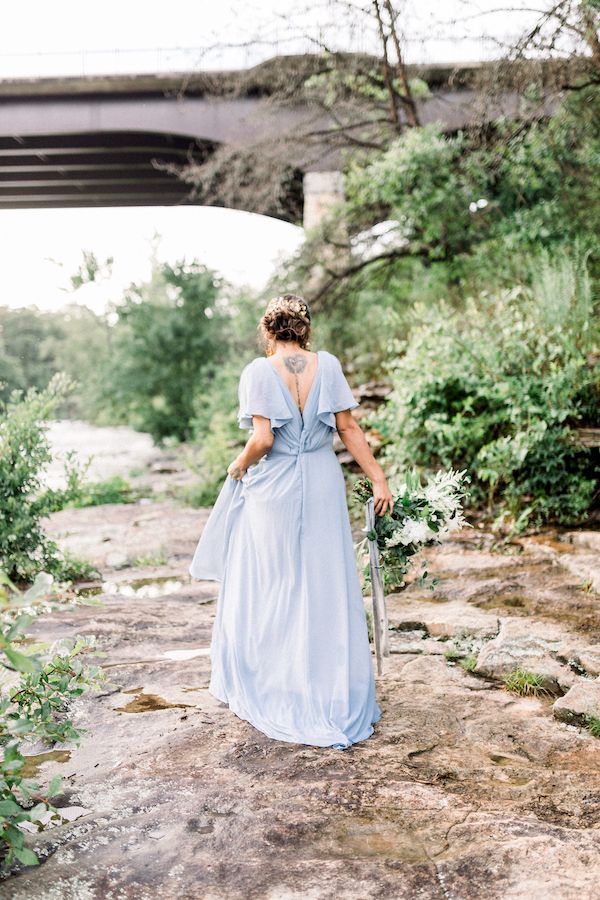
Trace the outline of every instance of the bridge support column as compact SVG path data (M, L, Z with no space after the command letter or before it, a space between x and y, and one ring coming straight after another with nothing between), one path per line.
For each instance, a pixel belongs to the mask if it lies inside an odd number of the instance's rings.
M305 229L309 229L319 224L334 204L344 198L344 181L342 172L336 171L325 171L323 172L306 172L303 177L304 203L303 224Z

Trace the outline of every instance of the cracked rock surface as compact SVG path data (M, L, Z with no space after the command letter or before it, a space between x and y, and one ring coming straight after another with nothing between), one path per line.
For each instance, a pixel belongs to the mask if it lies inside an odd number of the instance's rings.
M41 867L17 867L0 885L0 896L9 900L131 900L190 898L238 900L304 898L424 900L566 900L600 896L600 740L567 715L556 718L556 706L584 711L598 694L598 598L579 579L572 553L590 551L572 542L569 568L561 565L560 554L521 545L510 555L493 552L490 536L470 533L428 553L430 571L440 580L433 592L414 583L388 598L391 652L377 688L383 715L371 738L343 752L269 740L208 694L210 630L215 613L216 584L190 581L185 572L207 512L178 509L175 504L148 504L65 511L52 516L51 530L74 554L86 551L103 570L102 604L53 614L36 623L35 635L52 640L77 633L97 635L109 683L100 693L83 696L71 710L77 726L89 729L80 746L48 748L28 761L43 782L58 772L65 778L58 804L81 810L78 818L25 838L42 856ZM517 662L549 673L564 696L520 696L506 691L500 677ZM158 543L167 562L153 568L109 567L101 535L118 534L118 549L129 561L154 552Z

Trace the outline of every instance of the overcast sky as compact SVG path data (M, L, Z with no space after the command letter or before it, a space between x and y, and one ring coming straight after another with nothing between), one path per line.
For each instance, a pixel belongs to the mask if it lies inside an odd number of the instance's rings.
M375 39L363 28L342 28L328 0L300 0L222 1L206 0L105 0L101 3L83 3L79 0L34 1L27 4L4 4L0 34L0 78L35 76L236 68L248 66L280 53L316 51L319 46L367 52L376 51ZM302 240L302 230L278 221L235 211L192 207L158 208L0 211L0 303L18 306L34 303L44 309L54 309L66 302L64 288L81 260L82 250L93 250L100 258L115 256L114 278L78 298L97 309L117 298L125 285L148 275L152 236L162 235L157 252L160 259L195 258L215 268L235 283L261 287L278 257L295 249ZM405 5L407 59L419 62L471 61L497 55L496 41L511 40L523 27L530 13L493 12L500 3L464 0L412 0ZM481 40L481 33L493 34L494 40Z
M377 51L377 39L360 18L360 25L352 27L339 18L339 5L322 0L219 0L159 0L105 0L101 3L83 3L79 0L55 0L51 3L34 0L27 4L4 4L0 37L0 76L53 73L78 74L84 72L168 68L234 68L248 66L276 54L317 50L321 44L338 50ZM497 40L512 40L532 14L505 10L531 6L526 0L443 0L405 0L403 19L408 61L459 61L497 54ZM482 34L493 35L493 41L481 39Z

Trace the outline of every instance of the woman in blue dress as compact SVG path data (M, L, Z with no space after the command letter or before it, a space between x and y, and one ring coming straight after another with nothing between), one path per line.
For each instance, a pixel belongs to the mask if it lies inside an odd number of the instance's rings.
M307 302L289 293L270 301L259 325L267 355L254 358L240 373L238 419L240 427L251 430L247 443L232 463L200 538L189 571L194 578L220 581L211 645L211 674L209 691L236 714L275 740L343 749L370 736L381 713L377 700L363 599L355 559L342 470L332 446L335 430L373 486L376 513L382 515L393 508L392 496L384 474L351 412L357 405L337 357L325 350L310 352L311 315Z

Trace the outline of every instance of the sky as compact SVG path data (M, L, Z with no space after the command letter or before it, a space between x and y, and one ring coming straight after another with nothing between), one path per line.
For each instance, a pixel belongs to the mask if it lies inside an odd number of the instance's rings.
M344 25L339 18L338 6L323 0L224 0L168 0L103 0L102 4L82 3L78 0L55 0L50 4L36 0L26 4L5 4L0 39L0 77L22 74L79 74L86 72L166 69L180 66L205 69L241 68L281 53L314 51L324 44L333 49L370 52L377 49L376 37L361 25ZM407 58L408 62L477 60L497 53L497 40L513 39L532 15L528 12L510 11L532 6L528 0L513 0L509 3L489 0L406 0L402 4ZM481 34L493 34L493 41L482 40ZM357 6L360 0L348 0Z
M5 5L0 33L0 78L244 68L281 53L316 51L324 44L335 49L375 52L377 43L363 28L341 28L327 0L222 0L219 4L206 0L103 0L102 4L55 0L50 4L34 0L27 4ZM82 302L99 312L130 283L148 277L153 246L158 260L198 259L237 285L262 288L277 261L301 245L303 229L279 221L239 211L197 207L150 207L146 208L59 210L0 210L0 304L56 309L68 301ZM464 0L406 0L406 51L409 62L456 62L488 58L498 53L496 40L484 41L478 36L485 31L501 41L512 39L524 26L528 13L493 12L496 2ZM93 251L99 259L115 257L112 278L72 295L65 291L69 277L79 266L84 250Z
M152 207L22 210L0 211L0 305L18 307L34 305L45 311L55 310L69 302L82 303L100 314L109 303L119 302L125 288L150 276L153 255L158 261L198 260L222 275L235 286L261 289L272 273L278 259L295 251L303 240L303 229L278 220L235 210L186 206L182 207ZM93 251L100 263L113 257L112 276L73 292L70 282L83 260L83 250Z

